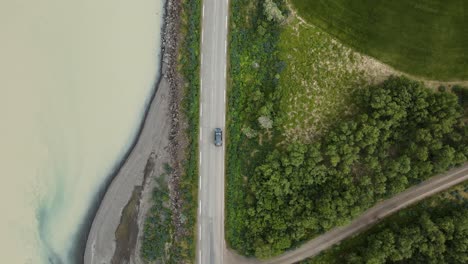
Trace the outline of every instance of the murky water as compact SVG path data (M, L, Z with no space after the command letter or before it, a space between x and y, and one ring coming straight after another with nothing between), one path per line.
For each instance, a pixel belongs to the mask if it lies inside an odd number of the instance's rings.
M0 263L48 263L48 259L54 258L69 264L68 254L73 246L74 238L98 188L125 152L134 137L154 84L159 65L160 39L160 28L163 10L163 0L22 0L1 0L0 5L0 220Z

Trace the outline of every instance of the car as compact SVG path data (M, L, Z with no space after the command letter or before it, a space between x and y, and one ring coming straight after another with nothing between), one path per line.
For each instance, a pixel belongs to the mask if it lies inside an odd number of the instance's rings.
M215 146L222 146L222 132L221 128L215 128L214 131L214 142Z

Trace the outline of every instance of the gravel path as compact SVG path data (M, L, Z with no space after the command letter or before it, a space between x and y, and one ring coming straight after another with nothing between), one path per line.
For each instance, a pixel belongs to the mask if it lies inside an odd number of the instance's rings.
M381 202L366 211L360 216L347 225L333 229L293 250L287 252L281 255L268 260L263 261L250 258L242 257L231 251L226 251L225 262L231 264L249 263L252 264L282 264L295 263L306 258L314 256L347 238L360 232L373 225L382 219L410 205L462 182L468 180L468 165L454 169L448 172L431 178L398 194L391 198Z

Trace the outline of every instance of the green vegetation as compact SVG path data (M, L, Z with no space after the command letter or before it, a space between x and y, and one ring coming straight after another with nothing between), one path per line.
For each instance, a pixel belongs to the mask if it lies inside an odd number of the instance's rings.
M169 175L161 175L157 180L157 186L153 189L152 202L153 204L145 220L144 231L141 252L142 258L147 261L158 261L162 263L168 263L169 257L172 257L166 250L170 248L172 244L173 227L172 222L172 214L169 205L169 192L166 178Z
M380 0L320 0L316 1L304 0L291 0L301 17L318 26L359 51L370 55L402 71L439 80L458 79L468 79L468 31L466 30L468 5L465 0L394 0L390 1Z
M386 219L363 233L344 241L339 245L335 246L316 257L302 262L303 264L364 263L448 263L452 264L468 262L467 248L468 244L468 184L465 183L438 195L425 200L410 208L405 209Z
M242 254L266 258L278 254L338 225L342 225L379 201L435 174L466 161L468 154L468 130L463 122L461 110L453 93L434 93L420 84L404 78L392 77L382 84L368 87L366 73L361 70L361 57L316 27L307 25L288 15L285 1L279 0L269 1L231 0L230 73L228 96L227 142L227 197L226 238L230 246Z
M434 93L417 83L404 78L393 77L376 87L370 87L359 92L356 99L360 108L353 118L348 121L341 121L319 140L309 144L293 143L284 148L272 151L263 163L257 167L249 180L248 189L248 209L245 218L246 248L258 257L267 257L278 254L302 241L307 240L336 226L343 225L381 199L402 191L411 185L466 161L468 154L468 129L461 121L461 110L454 95L447 93Z
M328 128L329 124L343 116L343 111L349 111L353 108L350 97L355 89L362 87L363 76L357 68L359 58L348 48L341 45L317 28L305 26L295 19L287 22L270 21L266 2L262 1L231 0L230 83L228 93L227 181L227 212L226 225L227 240L233 248L245 253L244 221L246 212L246 188L250 174L267 154L277 146L296 141L308 142ZM273 1L283 17L288 17L288 12L283 1Z
M331 124L343 117L346 113L351 114L354 106L352 95L355 90L363 86L365 75L359 70L360 57L351 50L345 47L317 28L304 25L294 18L281 31L279 43L279 59L284 69L278 77L279 87L275 89L273 97L276 98L277 107L274 120L277 127L288 141L296 140L307 141L317 136Z
M181 32L180 55L178 63L180 72L184 79L184 98L181 109L188 123L186 131L188 147L182 169L184 173L180 176L179 192L181 203L181 227L183 231L176 238L171 217L172 213L164 204L168 203L168 196L167 183L160 182L154 192L153 197L154 205L150 212L145 224L142 252L142 257L147 261L159 260L163 263L193 263L195 258L196 219L198 190L198 148L199 104L200 43L201 13L201 0L183 0L181 4L182 8L181 21ZM165 165L166 174L170 174L172 170L168 164Z
M199 109L200 69L201 12L201 0L184 0L182 3L182 22L181 29L183 36L183 40L181 44L180 58L181 73L184 78L185 84L184 99L182 108L184 112L188 125L186 132L188 137L188 149L186 155L186 159L183 164L185 173L181 176L180 189L180 198L183 202L182 207L181 223L186 231L183 236L178 238L175 245L171 250L175 257L173 263L191 263L195 260L196 234L197 208L198 186L198 165Z
M245 240L244 232L245 224L245 187L246 181L244 177L254 165L258 155L251 158L251 152L260 150L256 136L263 136L258 134L258 112L271 95L278 83L274 76L280 72L282 65L278 59L277 43L279 38L279 25L268 21L263 12L263 1L239 0L231 0L230 32L230 76L228 90L227 142L226 146L227 154L227 165L226 174L227 178L226 199L227 203L226 214L226 239L232 248L245 252L243 248Z
M459 100L460 105L464 108L464 113L465 117L468 117L468 89L467 87L463 87L458 85L454 85L452 88L452 92L456 94Z

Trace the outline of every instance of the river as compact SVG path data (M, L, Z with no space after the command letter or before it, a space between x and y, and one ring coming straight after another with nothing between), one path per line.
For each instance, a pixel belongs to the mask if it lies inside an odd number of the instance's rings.
M159 66L160 38L163 10L163 0L79 0L2 0L0 4L0 120L0 259L2 263L16 264L29 263L73 263L71 252L76 246L76 239L97 192L127 151L135 136L154 87Z

